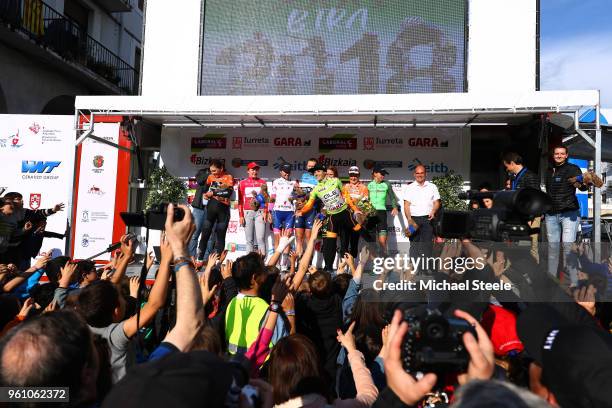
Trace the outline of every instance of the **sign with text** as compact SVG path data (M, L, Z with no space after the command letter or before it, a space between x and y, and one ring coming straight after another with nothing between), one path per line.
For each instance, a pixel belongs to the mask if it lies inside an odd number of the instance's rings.
M23 205L25 210L39 210L51 208L60 203L67 205L64 210L47 218L46 231L62 234L66 232L67 222L71 209L73 176L74 172L74 144L75 136L73 116L55 115L0 115L0 161L2 168L0 175L0 189L5 189L3 195L9 192L19 192L23 197ZM51 251L54 256L63 255L65 248L65 239L45 238L38 253Z
M113 242L113 224L117 178L118 156L118 149L91 139L86 139L82 145L79 170L78 200L75 220L74 249L74 258L79 259L87 258L106 249ZM95 135L116 144L119 142L119 123L95 123ZM110 260L110 254L105 254L95 259L104 260Z

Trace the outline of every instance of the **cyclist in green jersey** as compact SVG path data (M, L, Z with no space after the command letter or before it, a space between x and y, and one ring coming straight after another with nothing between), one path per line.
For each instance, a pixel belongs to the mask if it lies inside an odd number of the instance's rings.
M376 210L376 217L372 217L372 222L367 227L368 231L376 230L379 245L383 256L387 253L387 237L388 233L387 218L387 200L390 200L392 208L391 213L393 217L397 216L400 207L396 196L393 191L392 186L388 181L384 180L385 175L389 174L386 170L378 166L375 166L372 173L373 180L368 184L369 198L372 205Z
M313 207L317 198L320 199L329 218L327 235L324 237L322 250L325 264L324 269L330 271L333 269L333 264L336 254L338 236L340 236L340 250L342 255L348 252L350 235L356 225L358 225L351 215L349 207L357 214L362 213L357 208L349 197L345 197L342 192L342 182L337 178L325 178L326 174L326 169L322 164L318 164L313 168L315 177L319 183L311 190L309 199L303 207L295 215L300 216L304 213L308 213Z

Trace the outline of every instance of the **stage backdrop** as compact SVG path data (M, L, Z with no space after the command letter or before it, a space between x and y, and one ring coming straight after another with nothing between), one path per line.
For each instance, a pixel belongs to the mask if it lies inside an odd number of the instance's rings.
M2 168L0 175L0 189L6 189L2 195L12 191L20 192L23 196L25 208L36 210L50 208L59 203L66 203L64 211L48 217L47 230L63 234L67 228L67 222L71 209L72 188L74 169L74 147L75 133L73 116L45 115L0 115L0 161ZM43 242L41 252L53 251L54 257L63 254L65 249L65 240L47 238Z
M355 165L361 167L361 178L366 181L371 179L371 170L376 164L384 167L391 173L386 177L394 184L394 189L398 195L402 185L412 180L414 167L418 164L424 164L428 171L428 179L452 171L463 176L465 180L469 180L470 152L470 139L469 130L459 129L359 129L334 130L328 129L228 129L214 130L164 128L162 132L161 153L163 161L173 175L185 178L192 188L190 194L194 193L195 184L193 178L200 168L208 165L212 158L221 158L225 160L227 170L237 179L246 178L246 165L253 160L261 165L260 176L270 182L279 176L279 166L287 162L293 167L292 179L299 179L305 168L307 160L312 157L325 164L337 166L341 178L347 177L348 168ZM244 229L239 226L235 195L233 196L231 219L227 235L226 244L236 257L245 250ZM404 221L398 217L389 217L388 224L394 228L389 233L390 251L394 250L394 243L408 241L402 234Z

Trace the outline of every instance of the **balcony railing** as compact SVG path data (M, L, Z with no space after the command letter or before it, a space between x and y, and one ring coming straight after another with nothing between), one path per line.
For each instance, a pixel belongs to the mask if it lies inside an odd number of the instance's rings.
M38 43L51 49L65 59L82 65L120 88L125 94L137 94L137 73L135 69L100 43L91 37L75 22L64 16L40 0L0 0L0 20L15 30L22 32Z

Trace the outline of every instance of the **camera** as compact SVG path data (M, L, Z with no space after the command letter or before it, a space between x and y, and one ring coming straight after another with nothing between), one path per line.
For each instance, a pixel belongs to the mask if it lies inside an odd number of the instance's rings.
M468 200L489 198L493 200L493 209L479 209L471 211L443 211L434 226L436 235L445 238L469 238L481 240L502 242L500 241L527 239L533 232L528 224L529 220L548 211L551 206L551 198L545 192L532 188L524 188L519 190L509 191L498 191L482 192L471 190L465 193L459 194L459 198Z
M152 206L149 210L140 212L121 212L120 215L127 227L144 227L153 230L164 230L165 226L168 203L160 203ZM174 209L173 220L174 222L178 222L184 219L185 213L183 209L175 205Z
M426 310L419 312L408 310L404 312L404 319L408 324L409 328L402 345L402 361L405 371L413 374L418 372L425 373L431 372L439 374L451 372L463 372L467 369L470 358L464 345L462 337L465 332L471 332L477 338L476 331L467 321L457 318L448 318L444 316L437 310Z

